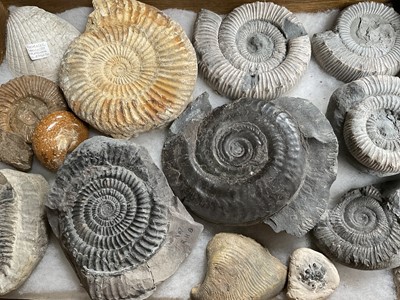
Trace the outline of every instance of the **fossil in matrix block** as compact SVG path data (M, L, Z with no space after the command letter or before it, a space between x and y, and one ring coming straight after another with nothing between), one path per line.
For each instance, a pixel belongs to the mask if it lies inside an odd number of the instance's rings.
M270 2L256 2L245 4L236 8L224 18L210 11L204 9L198 14L194 31L194 44L199 60L199 68L203 74L205 79L219 93L233 99L245 97L268 100L276 98L291 89L299 80L307 68L311 55L311 47L309 38L303 26L293 14L285 8Z
M350 158L350 162L361 171L382 177L400 173L400 78L386 75L365 77L339 87L332 95L328 107L327 116L338 138L341 151Z
M207 247L207 273L202 283L198 286L193 288L191 292L191 299L196 300L214 300L237 299L269 299L277 295L283 288L286 282L287 268L278 259L271 255L267 249L252 239L238 234L228 233L219 233L210 241Z
M399 219L400 213L400 186L398 182L390 182L377 187L373 186L368 186L352 190L343 195L340 203L335 207L325 213L313 231L316 243L323 252L334 260L353 268L370 270L392 268L400 266L400 227Z
M6 131L15 133L23 137L26 142L30 143L35 127L40 120L48 114L53 112L68 109L62 93L56 84L49 80L38 76L22 76L9 81L0 86L0 129Z
M80 33L73 25L53 14L34 6L25 6L12 8L7 25L7 39L6 58L8 65L15 76L28 75L36 75L44 77L55 82L58 82L61 59L69 45Z
M69 105L76 115L103 133L114 137L127 138L152 129L163 126L173 120L184 110L191 98L197 76L197 63L194 49L180 25L171 19L156 8L134 0L120 1L93 0L94 12L89 16L86 31L72 43L63 59L60 76L60 85L63 90Z
M247 98L243 98L212 110L206 93L198 97L170 127L162 153L162 166L171 187L184 204L199 216L211 222L236 225L248 225L260 222L268 223L276 232L284 230L300 237L313 228L326 208L330 186L336 177L337 167L337 142L330 124L321 112L307 100L298 98L280 98L269 102Z
M370 75L396 75L400 70L400 15L392 8L380 3L366 1L348 7L341 13L333 30L322 33L318 33L313 36L312 43L313 54L320 65L330 74L340 80L347 82Z
M48 228L45 213L45 202L48 192L48 186L47 182L41 175L33 174L28 174L17 171L4 169L0 171L0 216L1 220L0 229L0 253L1 257L0 276L0 295L4 295L18 288L29 276L35 267L44 255L48 242Z
M172 275L190 252L203 227L195 222L172 192L162 172L155 166L146 150L130 142L103 137L95 137L83 142L67 158L59 170L54 184L51 189L47 204L49 221L53 231L59 239L62 247L81 281L92 299L143 299L151 295L158 284Z

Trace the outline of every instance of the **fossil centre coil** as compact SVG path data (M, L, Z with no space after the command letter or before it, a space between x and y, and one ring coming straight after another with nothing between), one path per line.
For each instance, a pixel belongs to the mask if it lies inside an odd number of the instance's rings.
M244 98L212 110L208 100L208 95L204 93L198 97L170 127L162 152L162 162L163 170L173 191L189 209L199 216L211 222L232 225L247 225L263 222L267 223L276 231L285 231L300 237L313 228L326 208L330 186L336 177L337 167L337 141L329 123L321 112L307 100L298 98L281 98L268 102L248 98Z
M365 77L339 87L331 96L327 112L327 117L331 123L340 145L340 149L346 156L350 158L350 162L361 171L382 177L400 173L400 78L386 75L380 75Z
M152 6L134 0L120 1L93 0L94 11L89 16L86 31L75 40L68 49L61 63L60 84L70 107L77 116L104 134L120 138L128 138L151 129L164 126L176 118L184 109L191 99L197 76L197 63L194 49L180 25Z
M249 97L268 100L276 98L288 91L295 85L306 70L311 56L311 47L309 38L303 26L293 14L285 8L270 2L255 2L242 5L236 8L224 18L208 10L202 9L197 16L194 31L194 46L198 55L199 63L199 68L205 79L217 92L232 99L236 99L244 97Z
M154 292L156 285L173 274L191 250L203 227L194 221L171 191L162 172L155 166L146 150L130 142L103 137L95 137L83 142L67 158L57 173L57 177L48 197L48 218L53 231L59 239L63 249L74 268L83 285L93 299L142 299ZM168 264L163 261L167 259Z
M336 25L333 30L315 34L312 39L312 45L313 53L317 61L327 72L341 81L348 82L367 76L374 75L396 75L400 70L400 15L392 8L384 4L367 1L364 1L348 7L342 11L336 22Z

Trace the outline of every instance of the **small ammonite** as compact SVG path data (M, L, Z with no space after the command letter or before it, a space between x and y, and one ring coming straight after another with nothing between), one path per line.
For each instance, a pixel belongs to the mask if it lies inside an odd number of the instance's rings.
M365 1L348 7L341 13L333 30L322 33L316 33L312 39L312 46L314 55L319 64L329 73L336 78L345 82L349 82L370 75L396 75L400 70L400 15L392 8L380 3L369 2Z
M33 133L32 140L32 147L36 157L44 166L52 171L56 171L62 164L66 157L66 155L73 151L78 145L89 137L89 131L85 124L76 117L71 112L65 111L57 111L46 116L38 123Z
M336 90L331 97L327 112L327 116L330 121L337 136L342 150L348 157L352 158L351 161L357 168L364 172L379 176L387 176L400 173L400 80L398 77L382 75L366 77L344 85Z
M311 54L311 47L309 38L303 26L293 14L285 8L270 2L255 2L249 4L245 4L236 8L224 18L210 11L204 9L198 14L194 31L194 44L199 60L199 67L206 80L219 93L233 99L244 97L269 100L274 99L286 92L296 84L307 68Z
M190 251L203 226L194 222L173 194L160 170L155 166L146 150L130 142L101 137L94 137L83 142L68 156L59 170L54 184L51 189L47 202L49 223L85 287L92 299L134 299L153 293L156 285L173 274ZM183 237L178 237L178 227ZM134 277L135 283L127 284ZM168 258L168 265L163 261Z
M26 142L30 143L34 129L39 121L48 114L57 111L66 110L67 106L62 93L58 86L51 81L42 77L31 75L33 76L23 76L15 78L0 86L0 129L17 134L23 137Z
M400 225L397 212L393 208L399 201L399 197L393 204L391 199L383 195L383 191L373 186L367 186L362 188L352 190L343 195L341 202L335 207L323 215L313 232L316 242L319 247L326 255L339 262L353 268L371 270L398 267L400 263Z
M204 219L217 223L246 225L264 221L270 225L277 231L285 230L292 234L301 236L313 227L325 209L329 193L329 188L336 176L337 160L337 142L329 123L318 109L306 100L298 98L281 98L268 103L262 100L244 98L211 111L207 94L203 94L195 100L179 118L171 125L162 153L162 166L170 185L176 194L191 210Z
M176 118L184 109L191 99L197 76L197 64L195 51L180 25L152 6L133 0L121 0L113 1L93 0L95 10L89 17L86 31L71 44L62 61L60 76L60 84L70 107L77 116L103 133L114 137L128 138L151 129L164 126Z

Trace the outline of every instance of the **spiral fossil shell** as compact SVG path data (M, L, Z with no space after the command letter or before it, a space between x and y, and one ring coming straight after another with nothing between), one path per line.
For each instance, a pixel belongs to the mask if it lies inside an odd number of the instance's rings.
M385 176L400 173L400 124L399 120L400 112L400 79L392 76L380 75L382 76L372 76L363 78L342 86L335 91L332 96L329 103L327 115L339 140L342 150L349 156L353 158L352 163L362 171L370 173L379 176Z
M156 167L145 150L131 143L102 137L97 137L85 141L69 155L58 173L48 199L48 217L53 230L58 237L64 250L92 299L135 299L152 293L156 285L173 274L179 265L188 254L202 227L194 222L185 210L179 206L179 200L175 198L160 170ZM177 233L177 228L185 233Z
M6 58L8 65L15 76L28 75L36 75L44 77L58 83L58 74L60 67L61 60L70 43L79 35L79 32L74 26L55 15L37 7L33 6L15 7L11 11L7 25L7 41ZM30 44L42 43L43 42L47 43L50 55L47 57L32 61L25 47Z
M374 75L396 75L400 70L400 15L391 8L383 4L371 2L361 2L345 9L338 18L335 28L331 31L315 34L312 40L312 45L314 56L322 67L329 73L336 78L345 82L349 82L365 76Z
M307 34L303 26L292 13L285 8L269 2L256 2L239 6L224 18L208 10L201 10L196 20L194 34L194 45L199 58L199 67L205 78L219 93L233 99L248 97L267 100L276 98L293 87L306 70L311 57L311 45Z
M63 60L60 74L61 80L60 85L72 110L82 119L103 133L114 137L127 138L142 132L165 125L177 117L191 99L197 76L197 68L195 52L190 42L179 25L154 7L132 0L126 1L110 1L98 0L93 3L95 11L90 15L86 31L70 46Z
M352 268L373 270L377 269L392 268L400 265L400 225L398 220L398 216L392 208L393 203L386 197L382 193L378 188L371 186L367 186L362 188L351 190L342 197L342 201L334 208L323 215L320 222L315 228L313 232L317 243L321 250L333 259Z
M9 81L0 86L0 129L18 134L24 138L26 142L30 143L33 131L36 125L43 117L52 112L67 109L65 101L61 91L55 83L42 77L33 76L22 76Z
M29 276L35 267L44 255L48 242L48 238L47 223L45 217L45 208L44 206L48 191L48 185L45 179L41 175L33 174L28 174L14 170L2 169L0 172L0 216L1 220L0 231L0 251L1 255L0 276L0 295L4 295L19 287Z
M241 235L228 233L219 233L210 241L207 247L207 254L208 260L206 277L201 285L192 289L191 294L191 299L195 300L250 299L269 299L279 293L283 288L286 281L287 269L279 260L271 255L268 250L250 238Z
M337 162L337 142L328 122L318 109L306 100L298 98L281 98L268 103L262 100L244 98L211 111L207 94L203 94L191 104L187 109L171 126L162 153L163 170L171 187L184 204L201 217L215 223L232 224L251 224L263 221L270 225L277 231L285 230L289 233L301 236L314 226L325 209L329 193L329 188L336 176Z

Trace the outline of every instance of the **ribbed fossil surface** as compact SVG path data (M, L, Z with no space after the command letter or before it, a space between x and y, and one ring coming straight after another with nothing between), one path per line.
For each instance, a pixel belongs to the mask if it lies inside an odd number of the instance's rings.
M322 33L316 33L312 39L312 46L315 57L321 66L329 73L333 76L345 82L349 82L370 75L396 75L400 70L400 15L393 9L383 4L366 1L348 7L341 13L333 30Z
M268 100L276 98L289 90L296 84L307 68L311 54L311 47L309 38L303 26L293 14L285 8L270 2L255 2L242 5L236 8L224 18L210 11L204 9L199 12L195 25L194 34L194 44L199 60L199 67L206 80L214 88L221 94L233 99L244 97L250 97Z
M399 77L380 75L382 76L372 76L363 78L342 86L335 91L331 97L327 112L327 116L330 121L337 136L343 152L350 157L353 164L362 171L379 176L387 176L400 173L400 81Z
M399 196L399 185L392 191L384 189L386 188L379 189L373 186L368 186L358 189L351 190L344 195L338 205L323 215L320 222L313 231L317 244L324 253L333 259L352 268L373 270L377 269L392 268L400 265L400 249Z
M76 115L103 133L115 137L128 138L142 132L165 125L176 118L184 109L191 98L197 76L197 68L195 51L180 25L153 7L134 0L125 1L121 0L115 1L94 0L93 4L95 11L90 15L86 30L81 36L73 42L63 58L60 76L60 85L64 92L69 105Z
M191 299L198 300L226 300L249 299L269 299L277 295L283 288L286 282L287 268L276 258L271 255L267 249L250 238L241 235L229 233L219 233L210 241L207 247L207 273L202 283L191 290Z
M50 223L66 254L73 265L83 285L93 299L142 299L153 292L157 284L170 276L188 254L202 227L194 222L171 192L162 173L154 164L146 150L131 143L102 137L95 137L84 142L68 156L63 166L59 169L55 183L52 187L48 202ZM188 233L184 244L176 232L178 226ZM170 260L169 264L159 262L166 259Z
M0 217L1 221L0 228L0 295L6 294L18 288L29 276L44 255L48 242L48 237L47 222L45 216L45 202L48 192L48 185L45 179L41 175L29 174L12 170L4 169L0 171Z
M337 152L337 143L329 123L318 109L306 100L298 98L281 98L268 103L264 101L245 98L212 110L208 100L208 94L200 95L171 126L162 153L163 168L170 185L178 197L194 212L203 218L216 223L231 224L252 224L263 221L270 225L277 231L285 230L291 234L303 235L314 226L325 209L329 193L329 187L336 176Z
M57 16L35 6L24 6L22 7L16 7L12 8L7 24L7 37L6 58L8 65L15 76L28 75L36 75L44 77L58 83L61 59L69 45L80 33L74 26ZM27 45L46 42L50 55L33 61L28 54L27 49Z

